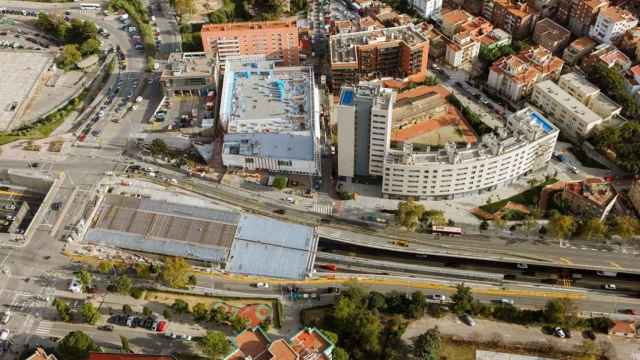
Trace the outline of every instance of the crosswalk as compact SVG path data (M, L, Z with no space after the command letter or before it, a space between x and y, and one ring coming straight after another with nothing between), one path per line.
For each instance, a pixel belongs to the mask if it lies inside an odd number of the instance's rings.
M41 336L47 336L50 332L53 327L53 322L52 322L44 320L39 323L37 328L32 332L35 334Z
M332 215L333 213L333 205L331 204L322 204L315 202L312 208L313 212L320 214L327 215Z

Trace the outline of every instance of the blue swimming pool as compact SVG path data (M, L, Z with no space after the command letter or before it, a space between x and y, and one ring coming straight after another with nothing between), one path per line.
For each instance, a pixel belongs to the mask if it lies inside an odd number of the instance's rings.
M542 126L544 132L546 133L550 133L553 129L551 125L549 124L547 119L537 112L531 112L531 116L534 121L541 126Z
M352 105L353 101L354 94L352 90L343 90L341 94L340 104L343 105Z

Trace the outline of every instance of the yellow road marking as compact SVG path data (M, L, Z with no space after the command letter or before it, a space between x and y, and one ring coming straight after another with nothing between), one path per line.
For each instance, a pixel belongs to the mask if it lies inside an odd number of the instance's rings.
M609 266L610 265L619 269L620 269L624 268L618 264L614 262L609 262Z
M563 262L570 265L573 264L569 259L562 257L558 258Z

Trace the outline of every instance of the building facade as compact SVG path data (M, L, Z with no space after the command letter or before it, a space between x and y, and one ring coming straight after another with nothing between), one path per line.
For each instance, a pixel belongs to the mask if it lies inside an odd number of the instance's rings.
M411 0L412 4L414 8L418 13L420 15L425 18L439 18L440 16L443 0Z
M586 72L590 71L590 68L596 64L601 64L611 68L615 67L623 72L631 68L632 62L627 55L626 55L615 46L608 44L600 44L595 47L593 51L584 58L582 62L582 67Z
M411 144L405 144L401 150L390 149L385 159L382 192L385 197L394 198L404 198L411 197L415 199L426 200L450 199L492 190L503 184L507 184L525 173L545 166L550 159L559 133L558 129L541 115L526 107L508 117L506 127L497 129L496 133L483 136L480 143L459 148L453 143L449 143L442 149L428 150L424 152L414 152Z
M166 66L161 73L160 82L162 88L165 95L172 96L199 96L209 89L216 87L217 81L215 74L216 63L214 59L205 52L188 52L186 53L174 53L170 54Z
M563 53L562 58L568 66L572 66L576 65L587 55L596 47L596 42L590 38L585 36L586 37L581 37L575 40L565 49Z
M558 0L558 6L556 14L556 19L558 23L565 26L576 36L583 36L588 35L590 27L595 21L600 10L606 8L609 4L608 0Z
M502 28L510 34L515 39L524 39L532 32L539 15L535 9L525 2L513 0L484 0L483 4L482 13L483 17L490 21L496 27Z
M536 23L533 35L533 41L537 44L545 48L553 53L557 53L563 50L569 43L571 36L571 32L549 18L544 18Z
M617 7L609 7L601 10L594 25L590 29L589 35L599 42L611 44L611 43L619 41L627 31L637 26L638 20L632 13L624 9Z
M491 32L494 26L482 17L474 17L463 10L453 10L443 15L443 33L450 38L446 46L445 61L450 65L457 68L466 65L470 65L478 56L481 46L480 37Z
M333 88L337 89L346 84L356 85L360 80L366 80L384 77L391 77L400 78L416 74L426 74L429 51L429 43L424 34L412 25L406 25L397 27L371 31L366 31L332 35L330 39L331 82Z
M222 62L232 58L240 56L263 55L268 59L274 61L279 65L296 65L300 64L298 28L295 20L280 20L276 21L227 23L223 24L207 24L202 27L201 34L204 51Z

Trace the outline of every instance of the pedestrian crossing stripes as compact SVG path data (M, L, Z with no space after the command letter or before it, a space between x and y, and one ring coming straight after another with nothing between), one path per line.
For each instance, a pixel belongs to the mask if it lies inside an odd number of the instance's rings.
M333 206L330 204L322 204L314 203L312 208L313 212L320 214L327 215L332 215L333 213Z
M37 328L32 332L35 334L41 336L47 336L51 330L53 326L53 323L49 321L44 320L39 323Z

